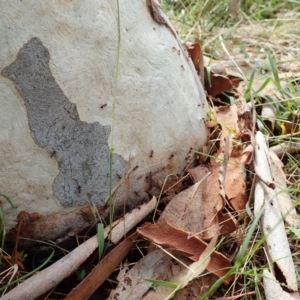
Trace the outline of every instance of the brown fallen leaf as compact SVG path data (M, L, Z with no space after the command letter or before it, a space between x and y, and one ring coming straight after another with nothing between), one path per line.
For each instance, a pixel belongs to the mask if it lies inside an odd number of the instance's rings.
M245 173L243 166L240 165L240 158L235 159L231 157L227 165L225 183L225 187L226 195L231 207L237 212L244 210L247 202L246 192L246 188Z
M249 165L252 162L253 158L254 148L253 150L253 145L249 144L243 151L243 152L240 159L240 163L243 164Z
M194 44L186 45L186 49L187 49L190 56L192 60L196 70L200 78L202 84L204 87L204 79L205 75L204 66L204 61L202 49L201 45L198 43L192 43Z
M182 230L178 228L174 227L166 221L162 220L154 224L147 223L143 226L137 229L138 233L146 239L157 244L162 245L167 248L174 249L188 254L190 259L194 261L198 261L199 257L206 248L208 244L196 237L189 237L189 233ZM226 274L230 268L231 264L229 260L222 254L218 252L214 251L211 256L211 259L207 267L207 270L213 273L220 278ZM232 281L233 277L231 276L225 280L225 283L228 284Z
M200 181L195 184L189 188L183 191L174 197L168 204L161 215L160 220L166 220L174 226L182 229L189 232L195 233L199 233L201 238L203 227L204 218L203 220L202 194L203 185Z
M190 264L179 272L174 273L174 272L170 273L167 281L172 282L178 286L171 292L169 287L160 286L154 291L149 291L145 298L144 296L142 300L150 300L171 299L175 295L177 291L182 289L188 285L188 283L199 277L205 270L210 261L213 251L217 242L218 236L216 235L209 243L208 245L202 253L199 258L199 260ZM182 258L179 259L182 260Z
M223 235L231 233L237 230L238 228L236 220L233 217L230 213L223 213L220 211L219 213L218 211L218 216L217 216L219 224L220 230L220 235Z
M235 224L231 222L231 224L225 227L223 223L220 228L219 218L219 214L223 209L225 204L223 199L220 193L220 183L219 179L220 165L213 165L212 168L212 173L211 180L206 180L205 185L205 189L203 192L203 215L205 216L204 221L204 231L202 237L203 239L207 240L211 239L214 235L219 234L226 234L235 230L236 230ZM229 232L223 229L233 228Z
M217 234L224 235L232 232L237 229L236 223L229 213L224 215L221 211L223 210L224 204L222 197L220 195L220 187L218 175L220 166L218 165L211 166L207 165L201 165L192 169L188 169L188 172L192 178L193 182L200 180L204 177L207 172L211 172L211 176L204 180L202 190L202 202L201 206L202 208L201 213L202 219L202 236L198 236L205 240L209 240L210 239ZM166 218L170 223L177 227L187 229L177 225L179 223L173 223L172 218ZM177 202L171 203L175 200L173 199L165 209L168 211L168 206L174 205L176 209ZM162 216L163 218L164 214L163 212Z
M229 91L237 87L242 80L242 79L236 76L232 75L227 75L227 77L223 76L224 75L217 74L212 71L210 73L210 79L208 76L207 72L205 72L205 90L207 91L208 95L213 96L213 97L219 94L224 92Z
M220 165L220 160L226 160L221 163L223 164L222 169L220 166L220 182L223 188L225 187L225 193L227 202L230 207L237 211L243 210L247 201L246 194L246 184L244 167L241 163L241 156L246 145L243 141L239 141L239 138L244 137L241 134L241 126L238 126L239 122L241 119L241 104L238 105L215 107L215 115L217 122L221 125L222 131L220 139L220 146L218 152L213 155L217 158L210 161L213 164ZM247 122L247 124L251 126L251 122ZM244 132L247 128L242 128ZM224 164L226 164L225 168L224 172Z
M221 128L220 144L218 152L214 155L222 159L223 159L226 146L226 138L229 137L229 142L228 153L230 158L234 145L232 140L237 137L240 133L239 127L238 124L238 120L239 120L237 112L238 109L236 105L231 105L233 106L223 106L215 107L214 110L215 114L215 118L218 124L220 124Z
M287 119L288 120L284 122L284 126L287 134L292 134L299 133L300 129L299 119L298 114L298 110L288 115Z
M183 186L184 179L174 174L171 174L167 176L164 182L162 182L157 179L158 184L160 188L163 192L164 193L169 196L173 196L177 194L184 189L184 184Z

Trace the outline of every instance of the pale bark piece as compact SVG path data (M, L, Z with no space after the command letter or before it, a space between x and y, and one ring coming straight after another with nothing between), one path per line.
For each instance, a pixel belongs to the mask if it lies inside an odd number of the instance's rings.
M296 153L300 151L300 143L294 142L284 142L277 145L270 147L270 151L271 150L276 154L279 156L284 154L287 152L291 154Z
M289 194L287 186L286 176L283 170L283 164L278 157L274 152L270 150L269 152L271 173L276 185L276 191L281 213L285 220L288 224L297 228L300 228L300 222L299 217L296 211L295 206Z
M20 284L1 298L2 300L21 299L25 300L34 299L53 288L77 269L93 252L98 246L98 236L96 235L80 245L64 257L57 261L49 267L39 272ZM152 197L152 200L140 207L135 209L130 213L126 215L125 220L121 219L113 223L111 235L116 243L121 240L122 237L142 220L156 207L156 199ZM105 238L106 238L111 228L109 225L105 230Z
M190 148L198 149L207 142L208 131L205 125L206 113L208 106L204 92L191 60L181 43L175 30L157 5L157 1L79 1L41 1L33 0L22 2L14 0L0 2L0 86L1 124L0 135L1 193L10 198L16 208L11 208L7 201L2 202L8 229L12 228L20 211L45 215L75 211L81 206L93 203L97 206L105 206L109 197L110 152L113 147L113 201L119 208L125 201L133 206L140 201L147 200L153 174L162 181L168 173L180 174L190 160Z
M181 275L188 273L187 272L187 268L180 263L174 259L173 259L170 265L168 272L164 273L159 279L176 284L180 285ZM166 298L174 292L174 288L167 287L163 286L159 286L154 290L150 290L140 299L147 300L155 300L168 299L170 298ZM177 256L179 260L183 263L187 265L191 262L190 261L184 257L180 256ZM164 253L165 257L169 257L168 253Z
M293 292L289 293L283 290L279 283L278 282L275 278L272 273L271 274L268 270L264 270L263 274L264 278L263 277L264 288L266 300L299 300L300 296L298 292Z
M290 290L295 291L297 290L297 281L295 269L288 241L286 234L283 220L281 215L276 192L268 183L273 183L270 167L270 159L265 138L261 132L257 132L255 140L255 156L254 160L255 166L255 170L260 177L256 185L255 196L255 205L254 212L256 216L262 211L263 211L260 222L263 235L266 236L266 246L267 254L274 270L275 274L277 280L281 280Z
M273 131L275 126L275 122L277 113L277 111L273 104L267 103L265 104L264 104L262 108L261 117L264 122L268 127L271 131L272 133Z
M157 250L150 253L136 263L124 276L119 283L116 289L112 291L109 299L114 300L130 299L134 300L138 300L142 299L143 295L149 290L152 284L144 279L156 279L161 278L166 273L170 272L172 263L172 258L160 250Z

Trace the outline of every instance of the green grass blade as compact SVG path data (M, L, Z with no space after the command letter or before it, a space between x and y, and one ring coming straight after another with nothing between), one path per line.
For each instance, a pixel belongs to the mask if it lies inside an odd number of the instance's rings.
M293 232L300 240L300 231L294 227L290 226L292 227L288 227L288 229L292 230L290 231Z
M259 221L264 211L263 209L262 209L259 214L255 217L242 244L239 252L235 261L234 265L228 272L228 273L216 281L211 287L200 299L201 300L207 300L209 296L215 292L223 283L225 279L226 279L232 275L237 272L237 271L246 259L246 252L252 236L257 227Z
M104 235L104 227L102 223L99 223L97 226L97 231L98 247L98 257L99 261L100 261L103 255L104 251L105 240Z
M266 78L266 79L263 83L258 90L255 91L255 94L257 94L261 91L268 85L271 80L271 77L270 77Z
M7 195L1 194L0 195L1 196L6 199L13 209L14 208L15 208L10 199L8 198L10 197L5 196Z
M271 55L270 54L269 52L268 54L268 58L270 65L273 75L274 79L274 82L278 90L279 91L283 90L282 89L278 73L275 63Z
M252 72L249 80L247 86L244 97L247 101L250 97L250 94L251 92L254 79L254 74L255 76L256 69L254 68Z
M150 279L144 278L144 280L149 282L152 283L152 284L154 288L158 286L162 286L167 287L174 289L178 287L178 285L174 283L169 282L161 280Z
M114 208L112 196L113 192L113 174L114 142L115 121L116 117L116 109L118 89L119 78L120 58L121 36L121 30L120 7L119 0L116 1L117 7L117 36L118 34L117 44L116 63L114 83L113 90L113 101L112 114L111 137L109 162L109 202L108 200L109 208L109 224L110 228L109 237L111 239L112 226L113 220Z

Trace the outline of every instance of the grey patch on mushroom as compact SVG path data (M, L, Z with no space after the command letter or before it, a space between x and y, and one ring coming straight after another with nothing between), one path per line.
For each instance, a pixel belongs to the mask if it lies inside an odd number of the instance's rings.
M110 132L110 126L102 126L99 122L87 123L80 120L76 105L70 102L57 83L51 72L49 65L50 56L48 50L37 37L29 40L20 50L15 61L2 71L2 75L11 79L25 103L32 137L36 144L46 149L54 156L57 161L60 171L53 183L54 194L60 201L63 206L77 206L93 202L97 205L104 205L109 192L109 150L108 139ZM124 177L128 169L128 164L122 157L114 154L113 161L113 185L115 186L120 179Z

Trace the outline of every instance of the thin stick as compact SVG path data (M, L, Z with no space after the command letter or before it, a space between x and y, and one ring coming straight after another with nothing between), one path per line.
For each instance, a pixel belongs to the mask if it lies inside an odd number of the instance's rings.
M9 300L16 299L29 300L34 299L56 286L64 279L74 272L93 252L98 246L98 237L95 235L72 251L67 255L56 262L47 268L20 284L1 298L3 300ZM142 220L152 211L153 211L156 205L156 199L154 196L152 200L140 207L136 208L119 220L113 223L111 235L113 243L117 243L122 237ZM110 231L110 226L105 228L104 233L105 239ZM124 232L124 226L126 229Z

